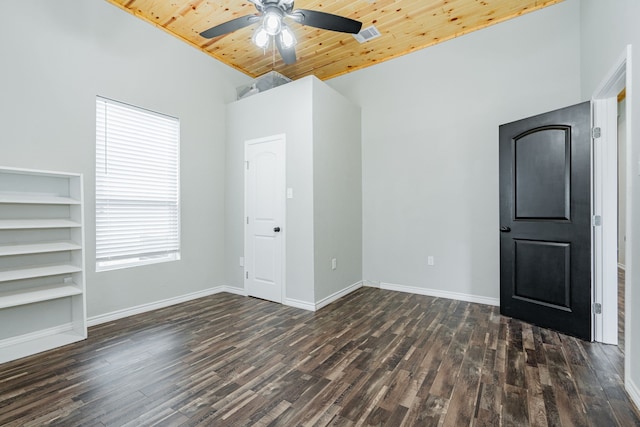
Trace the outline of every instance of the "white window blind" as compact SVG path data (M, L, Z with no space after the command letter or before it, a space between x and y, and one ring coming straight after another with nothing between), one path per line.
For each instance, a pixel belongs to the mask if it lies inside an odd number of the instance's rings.
M98 271L179 259L180 255L179 180L179 141L180 127L178 119L103 98L97 96L96 105L96 267Z

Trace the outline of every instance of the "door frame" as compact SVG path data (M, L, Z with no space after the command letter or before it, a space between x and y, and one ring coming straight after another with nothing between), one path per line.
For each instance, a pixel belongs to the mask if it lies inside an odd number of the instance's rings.
M626 151L631 154L631 117L630 113L631 101L631 46L628 45L592 95L592 127L601 129L600 138L593 138L592 175L592 193L593 197L592 214L601 216L601 226L592 227L593 252L592 256L593 302L601 304L602 314L593 313L594 341L618 345L618 338L617 231L618 221L617 180L618 176L617 157L617 97L621 90L626 88L627 102L625 106L628 119L626 123ZM629 307L630 295L630 286L625 286L625 342L629 343L630 337ZM630 283L632 274L631 237L629 232L625 245L625 251L628 255L625 272L626 281ZM631 156L626 156L627 180L629 182L633 169ZM630 370L630 359L625 355L625 378ZM629 203L626 208L628 228L631 219ZM627 186L627 200L631 189Z
M248 296L248 288L246 283L247 261L247 241L248 237L246 220L248 216L247 208L248 204L247 197L248 179L247 168L246 166L248 161L247 156L249 146L273 141L281 141L283 157L282 160L283 170L283 176L282 189L283 193L281 210L282 214L282 224L280 233L281 241L281 283L280 304L284 303L286 296L286 237L287 233L286 210L287 201L285 196L287 180L286 179L286 161L287 155L286 146L286 134L282 133L264 137L247 140L245 140L244 147L243 176L244 174L244 193L243 198L244 204L243 215L243 232L244 236L243 245L244 266L243 271L243 284L245 292Z

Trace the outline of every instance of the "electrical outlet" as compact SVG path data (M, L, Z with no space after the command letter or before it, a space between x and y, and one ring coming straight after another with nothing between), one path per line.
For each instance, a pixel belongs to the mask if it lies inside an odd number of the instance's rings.
M337 262L336 258L332 258L331 262L331 266L332 270L336 270L337 266Z
M428 256L427 263L430 266L434 266L434 256Z

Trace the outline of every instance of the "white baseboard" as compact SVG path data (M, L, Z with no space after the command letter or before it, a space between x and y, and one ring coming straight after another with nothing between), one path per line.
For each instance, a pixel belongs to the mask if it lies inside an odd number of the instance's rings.
M636 408L640 409L640 387L638 387L629 377L625 383L625 386L626 390L634 404L635 404Z
M284 305L302 309L310 311L314 311L317 309L316 308L315 304L308 302L290 298L285 298L283 302Z
M94 326L130 316L166 307L188 301L223 292L236 293L242 291L238 288L234 288L226 286L219 286L179 296L144 304L99 315L88 318L88 326Z
M362 282L363 286L365 287L380 288L380 283L379 281L375 281L363 279Z
M351 285L344 289L334 293L316 302L315 306L315 310L319 310L321 308L326 306L331 303L348 294L362 287L363 285L363 281L359 281Z
M411 293L457 300L496 306L500 306L500 299L460 293L440 290L427 288L423 288L411 286L400 285L381 282L379 286L382 289Z
M363 286L363 282L359 281L351 285L344 289L334 293L314 303L299 300L290 298L285 298L282 304L289 306L298 308L310 311L316 311L326 306L344 296L358 289Z
M331 295L315 303L289 298L285 298L282 304L310 311L315 311L364 286L445 298L498 306L499 299L490 298L432 289L407 286L366 280L355 283L346 288ZM177 304L219 293L226 292L242 296L247 296L246 289L228 286L219 286L175 297L123 309L95 316L89 317L87 321L88 326L93 326ZM49 334L45 330L38 333Z
M225 292L241 296L248 296L247 292L244 288L240 288L228 286L222 286L222 291L220 292Z

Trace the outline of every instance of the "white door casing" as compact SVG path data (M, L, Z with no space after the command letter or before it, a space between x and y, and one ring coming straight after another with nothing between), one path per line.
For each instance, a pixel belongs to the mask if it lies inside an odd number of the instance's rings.
M601 305L601 313L594 315L594 341L617 345L618 316L617 255L617 142L617 96L624 87L627 92L627 97L630 101L632 92L630 74L627 70L631 61L631 46L627 46L592 96L592 124L594 128L600 128L600 136L594 139L592 163L593 171L593 200L592 213L600 217L600 226L593 227L593 302ZM629 285L626 289L625 343L629 338ZM630 258L626 270L626 282L631 284L632 270ZM628 352L625 357L625 382L630 363ZM627 160L627 180L632 169L629 156ZM629 214L630 206L626 206L627 228L631 218ZM627 254L631 245L631 235L625 244ZM627 122L627 132L630 132L631 121ZM627 102L627 115L631 102ZM630 138L626 143L629 152Z
M592 104L592 122L595 135L593 137L593 178L592 211L594 216L593 233L593 302L600 304L601 310L594 310L594 340L608 344L618 345L618 305L617 242L617 100L615 96L604 99L593 99Z
M285 212L286 208L285 193L285 135L276 135L269 137L251 140L245 142L245 274L245 288L248 295L275 302L282 303L284 286Z

